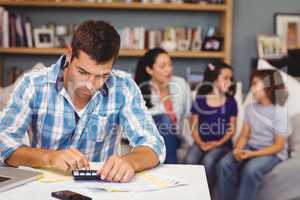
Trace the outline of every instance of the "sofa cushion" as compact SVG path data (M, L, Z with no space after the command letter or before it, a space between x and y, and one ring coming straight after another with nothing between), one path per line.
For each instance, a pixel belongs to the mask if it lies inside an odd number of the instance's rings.
M283 162L279 164L270 172L264 176L260 190L257 196L257 200L279 200L296 199L300 199L300 192L299 188L300 178L299 172L300 166L300 154L297 153L294 157Z
M14 84L15 86L17 82L20 81L21 77L21 75L16 81L15 83L9 86L4 88L0 88L0 111L3 110L3 109L6 105L7 104L14 89ZM37 63L37 64L33 66L33 68L29 71L35 72L33 71L38 71L44 68L45 67L44 64L40 63Z
M245 101L243 101L242 87L242 83L240 82L237 83L235 98L237 102L238 110L237 120L236 125L236 133L233 137L233 142L235 143L238 138L239 135L241 131L244 117L244 110L246 105L247 107L248 103L247 102L249 98L249 93L246 97Z
M6 105L10 98L10 96L14 88L14 86L12 85L9 86L4 88L1 88L0 93L0 111L3 110L3 109Z

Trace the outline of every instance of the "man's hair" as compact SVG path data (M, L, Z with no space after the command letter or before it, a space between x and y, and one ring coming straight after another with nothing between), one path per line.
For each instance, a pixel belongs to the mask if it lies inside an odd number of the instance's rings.
M78 58L80 50L84 52L90 56L90 58L98 63L104 63L112 59L116 60L119 52L120 46L120 37L114 27L103 21L99 21L89 20L85 21L79 25L75 32L71 43L72 53L72 58Z
M275 105L279 105L283 106L286 102L288 98L288 92L285 85L282 77L280 72L277 70L265 69L267 70L259 70L253 71L250 77L250 83L252 84L253 79L255 78L259 78L263 83L265 88L264 89L269 100Z

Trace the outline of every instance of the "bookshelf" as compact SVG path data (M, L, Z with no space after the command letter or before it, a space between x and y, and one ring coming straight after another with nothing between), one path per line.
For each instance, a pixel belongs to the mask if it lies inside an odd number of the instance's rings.
M33 55L60 55L64 53L66 49L60 48L25 48L17 47L15 48L0 48L0 53L3 54L14 54ZM225 53L223 52L213 52L203 51L199 52L187 51L179 51L175 52L169 52L169 53L171 57L182 58L221 58L221 59L225 57ZM119 55L119 56L124 57L137 57L142 56L145 52L145 50L125 50L121 49Z
M209 13L216 12L221 14L220 28L224 37L223 50L219 52L203 51L184 51L170 52L170 56L174 58L195 59L221 59L228 63L231 63L232 23L232 0L226 0L224 4L191 4L185 3L181 4L169 3L137 3L139 2L127 3L117 2L111 3L102 3L76 2L64 1L60 2L56 1L34 0L0 0L0 6L11 8L34 8L38 9L46 8L69 9L67 8L78 9L91 9L124 10L134 10L173 11L201 12L205 12ZM17 47L15 48L0 48L0 73L0 87L3 83L3 57L6 55L34 55L38 56L43 55L61 55L66 50L59 48L29 48ZM145 51L143 50L128 50L122 49L120 52L120 57L139 57L143 55Z
M227 11L226 5L216 4L190 4L160 3L140 3L136 2L128 3L117 2L111 3L100 3L78 2L57 2L29 0L24 1L12 0L0 0L0 5L8 7L35 7L39 8L44 7L70 8L75 8L104 9L137 10L164 10L187 11L198 11L219 12L223 12Z

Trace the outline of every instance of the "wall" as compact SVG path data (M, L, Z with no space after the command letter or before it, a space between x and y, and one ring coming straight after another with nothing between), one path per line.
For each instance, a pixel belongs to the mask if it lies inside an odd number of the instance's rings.
M233 64L235 71L235 76L237 80L242 80L243 84L244 91L246 91L248 87L249 83L249 75L251 62L251 58L257 57L256 46L256 35L260 33L269 34L273 34L273 17L274 13L279 12L288 12L293 13L297 12L300 13L300 0L235 0L234 7L234 21L233 25L234 29L233 34Z
M257 33L262 33L271 34L273 31L273 16L274 12L300 12L300 0L234 0L233 50L233 59L234 73L237 80L242 80L244 91L248 89L248 80L250 65L250 59L256 56L256 46L255 37ZM179 12L170 11L166 12L154 11L115 11L99 10L55 9L48 9L42 12L35 8L31 8L21 9L11 9L17 12L28 13L35 27L42 25L46 22L55 22L59 20L60 24L76 23L89 18L111 21L114 25L122 27L125 24L132 26L161 27L167 24L173 26L183 26L187 24L195 26L200 24L201 26L206 27L209 25L217 25L219 22L218 14L212 14L188 12ZM40 57L32 56L5 56L6 61L4 64L8 66L18 65L28 68L38 61L41 61L48 65L56 61L57 56L44 56ZM193 71L203 71L205 65L208 60L194 59L174 59L174 73L181 76L185 76L186 72L186 67L191 67ZM116 67L132 72L136 64L136 58L126 59L122 58L116 63ZM7 76L4 81L7 82Z

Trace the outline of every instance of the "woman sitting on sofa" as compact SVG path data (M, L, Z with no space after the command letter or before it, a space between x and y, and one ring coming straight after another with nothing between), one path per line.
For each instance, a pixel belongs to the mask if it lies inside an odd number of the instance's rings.
M184 116L188 116L191 104L191 95L189 86L184 79L173 75L173 68L171 59L167 52L160 48L154 48L145 53L145 55L139 59L135 73L135 80L142 92L146 105L151 113L160 133L164 139L166 147L166 158L165 163L172 164L177 164L177 149L180 143L179 138L179 126Z

